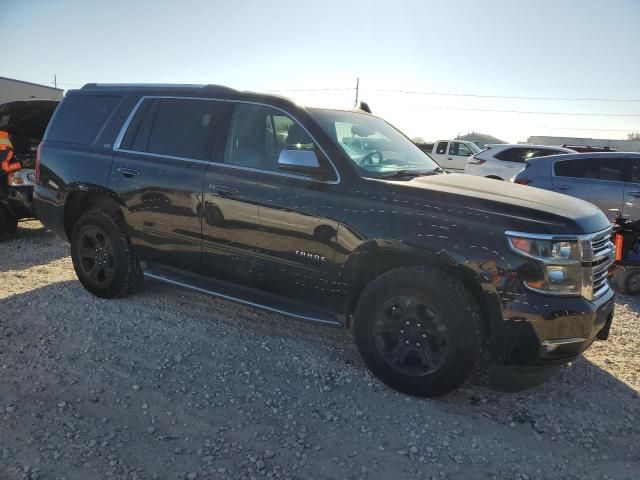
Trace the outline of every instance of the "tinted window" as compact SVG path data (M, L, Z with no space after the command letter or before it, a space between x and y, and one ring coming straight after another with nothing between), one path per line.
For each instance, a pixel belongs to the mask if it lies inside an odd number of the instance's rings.
M233 113L225 155L225 163L241 166L272 171L278 170L278 158L282 150L314 150L315 146L311 138L304 129L283 113L268 107L246 104L237 104Z
M465 144L457 142L452 142L449 149L449 154L459 156L469 156L473 154L470 148Z
M588 158L584 159L579 159L555 162L554 171L556 176L614 181L627 181L629 174L627 164L623 158Z
M526 150L522 148L509 148L495 155L495 158L500 159L498 160L506 161L522 163L524 162L524 155L526 154Z
M161 99L158 104L146 151L152 153L178 157L197 159L204 159L208 157L212 138L213 113L215 102L199 100L167 99Z
M47 140L88 145L93 142L120 101L122 97L118 96L98 96L78 95L67 97L61 104L48 133Z
M437 146L436 154L445 154L447 148L448 142L439 142Z

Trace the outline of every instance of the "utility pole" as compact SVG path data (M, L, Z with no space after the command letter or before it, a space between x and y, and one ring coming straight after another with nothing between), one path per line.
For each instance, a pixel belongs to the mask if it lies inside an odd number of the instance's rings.
M54 88L57 88L57 76L58 75L54 74Z
M359 107L358 106L359 94L359 77L357 77L356 87L355 102L355 108Z

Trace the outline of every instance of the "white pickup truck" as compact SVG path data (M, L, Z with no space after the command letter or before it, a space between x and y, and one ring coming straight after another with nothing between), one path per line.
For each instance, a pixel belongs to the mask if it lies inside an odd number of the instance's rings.
M463 173L467 164L469 157L483 150L472 142L460 140L439 140L434 143L431 151L426 152L434 160L446 171Z

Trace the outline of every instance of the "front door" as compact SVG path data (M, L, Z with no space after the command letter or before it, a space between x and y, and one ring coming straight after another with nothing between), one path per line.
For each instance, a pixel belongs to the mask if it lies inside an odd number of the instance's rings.
M286 114L274 108L246 103L237 103L234 108L224 150L208 167L205 176L205 187L203 220L203 263L210 275L254 287L291 299L319 306L331 307L337 274L334 261L334 252L341 198L337 176L326 159L303 128ZM278 167L278 159L282 150L314 150L328 173L320 178L312 174L285 172Z
M463 172L467 165L469 157L474 154L469 147L464 143L460 142L450 142L449 151L445 165L441 165L447 170L450 170L454 172Z
M201 224L200 219L202 188L205 166L210 155L216 116L214 102L194 99L148 98L141 103L120 144L116 146L116 155L109 186L126 204L125 214L133 246L142 260L188 270L192 270L199 263L201 244Z

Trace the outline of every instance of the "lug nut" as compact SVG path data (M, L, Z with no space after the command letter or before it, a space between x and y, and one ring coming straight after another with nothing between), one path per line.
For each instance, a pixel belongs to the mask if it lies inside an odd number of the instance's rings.
M406 333L405 332L405 330L401 329L400 332L402 334Z
M419 347L421 346L420 342L416 342L416 346Z
M427 336L427 335L423 333L422 336L422 338L426 338Z
M408 344L410 343L409 340L405 340L405 344L409 345Z

